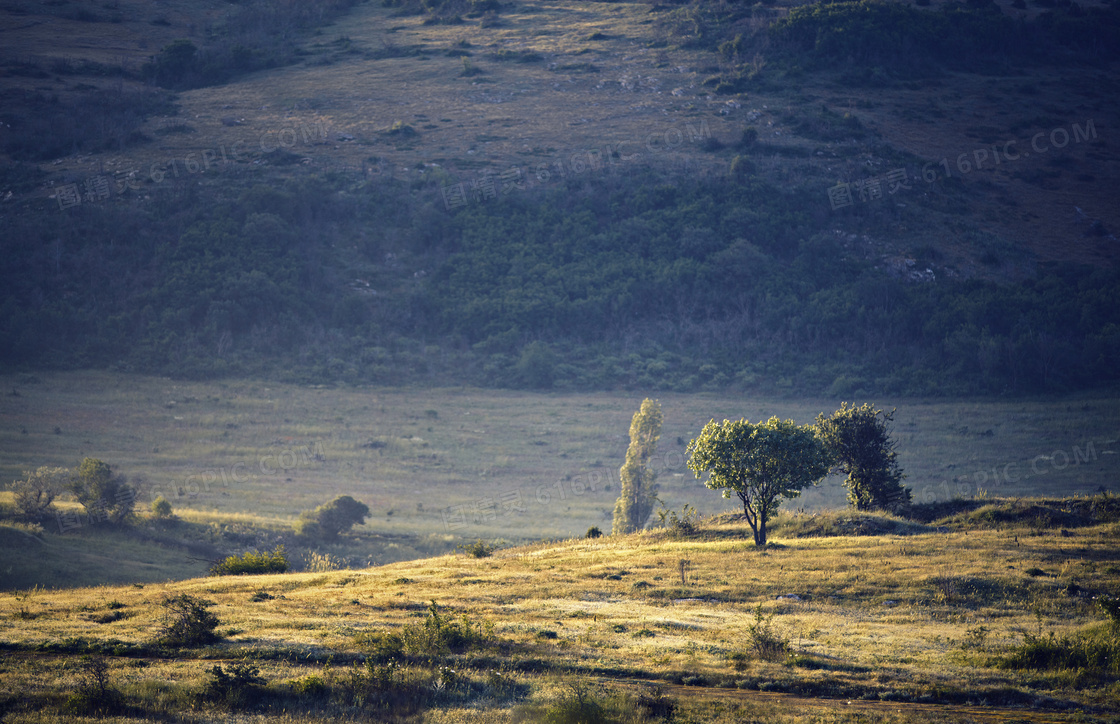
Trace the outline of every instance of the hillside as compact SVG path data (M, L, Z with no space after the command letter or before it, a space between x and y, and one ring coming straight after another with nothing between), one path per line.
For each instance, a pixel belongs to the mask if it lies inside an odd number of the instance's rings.
M1115 498L1076 500L1000 502L923 526L874 516L859 520L847 514L783 517L768 548L755 550L741 524L706 521L696 533L657 531L626 537L563 541L504 549L486 557L446 556L368 569L309 574L207 578L176 583L0 594L5 721L51 721L96 712L125 721L245 719L255 721L685 721L1100 722L1115 720L1117 631L1098 601L1119 594ZM169 625L161 602L184 594L200 602L220 640L194 645L155 644ZM1039 511L1065 516L1062 530L1040 523Z
M98 367L195 377L258 375L301 382L450 383L545 389L727 389L854 394L989 394L1100 388L1115 383L1117 355L1115 153L1117 20L1114 6L851 3L830 6L533 2L410 4L335 1L327 4L176 2L159 7L121 0L94 11L69 3L11 2L0 8L5 37L2 238L5 259L0 346L6 367Z

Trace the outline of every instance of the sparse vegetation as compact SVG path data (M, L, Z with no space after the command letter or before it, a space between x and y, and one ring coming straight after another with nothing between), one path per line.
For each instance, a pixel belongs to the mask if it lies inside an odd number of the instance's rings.
M156 719L180 703L219 713L245 710L270 720L268 706L295 705L311 715L349 720L351 706L374 707L383 718L449 714L462 704L478 708L489 718L520 717L530 722L594 711L611 722L698 720L729 723L745 717L794 724L749 695L752 690L784 692L806 710L826 716L844 701L858 701L901 722L926 721L910 704L936 702L941 716L952 718L969 702L985 699L991 712L1034 717L1021 703L1034 702L1039 717L1060 717L1070 706L1085 711L1088 721L1105 721L1086 708L1089 701L1109 701L1109 687L1117 680L1114 626L1096 600L1065 592L1075 579L1084 590L1115 591L1117 576L1111 522L1082 527L1076 542L1052 531L1035 537L1028 521L945 533L932 526L901 538L890 532L859 537L783 537L781 524L772 529L777 544L749 554L749 565L728 567L728 555L739 555L754 533L740 520L706 522L704 536L674 540L667 556L664 538L639 536L611 541L611 557L627 566L603 568L603 546L572 540L513 549L501 558L440 557L354 572L290 573L280 582L208 589L216 578L177 583L172 595L188 597L185 611L214 631L209 609L219 610L235 641L207 641L204 661L190 662L169 641L162 650L116 640L123 628L159 619L160 603L134 587L0 595L0 609L30 613L0 635L9 652L41 662L36 675L16 666L5 675L34 698L59 689L46 672L65 672L57 653L101 655L107 664L103 681L136 719ZM1057 579L1031 579L990 552L1006 549L1016 533L1031 549L1011 548L1024 561L1040 561L1074 548L1081 558L1054 568ZM336 625L340 612L378 610L377 618L355 629ZM109 611L132 614L90 633L88 617ZM579 671L592 685L575 692L565 671ZM935 643L922 651L898 645L903 639ZM648 585L633 587L622 573L640 572ZM66 706L64 698L46 700L46 716ZM736 703L735 713L715 713L716 702ZM676 584L679 562L687 561L687 582ZM73 713L110 710L75 703ZM313 648L297 643L309 631L316 635ZM952 550L952 570L946 570L945 550ZM602 600L607 589L620 603Z

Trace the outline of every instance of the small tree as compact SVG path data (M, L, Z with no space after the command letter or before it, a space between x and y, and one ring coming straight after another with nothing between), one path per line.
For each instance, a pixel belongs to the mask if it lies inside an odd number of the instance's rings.
M296 529L300 534L332 540L356 525L363 523L370 515L369 507L347 495L342 495L313 510L303 513Z
M55 497L70 486L72 474L69 469L58 467L52 468L44 466L33 472L25 471L25 477L13 483L12 490L15 496L15 504L18 511L23 515L33 519L40 519L49 515Z
M798 425L791 420L782 421L773 416L769 421L753 424L744 420L716 423L713 419L703 429L699 437L690 442L688 467L700 478L703 473L710 473L705 485L711 489L722 489L725 499L735 493L743 503L745 517L752 529L756 545L765 545L767 538L767 523L780 506L782 499L797 497L804 488L817 483L828 473L831 459L811 427Z
M92 522L106 522L121 523L131 514L135 502L136 492L127 482L124 476L113 473L111 466L101 460L87 457L83 460L71 482L71 490L77 499L83 506Z
M904 475L896 460L895 441L891 439L889 425L893 419L894 409L889 412L877 409L869 403L856 407L843 402L841 408L829 416L818 414L815 427L832 460L833 470L847 475L848 502L859 510L884 509L894 510L908 505L911 499L910 490L901 484Z
M657 500L658 487L656 483L657 473L648 466L655 451L660 435L663 418L659 402L646 398L642 403L639 410L634 414L630 428L630 442L624 463L620 469L621 489L614 510L612 533L616 535L630 533L641 530L645 526Z

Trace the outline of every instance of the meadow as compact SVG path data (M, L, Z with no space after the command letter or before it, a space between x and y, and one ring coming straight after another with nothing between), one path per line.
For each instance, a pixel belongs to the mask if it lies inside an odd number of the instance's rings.
M351 565L383 563L441 553L478 538L501 544L582 536L593 525L608 532L630 420L643 396L625 393L539 393L450 389L298 386L256 381L191 382L99 372L5 375L0 388L0 477L6 484L41 466L75 467L86 456L103 459L141 488L137 509L144 513L159 495L173 504L178 527L155 527L138 539L127 531L63 530L50 524L32 534L5 529L6 588L162 580L202 574L213 556L288 541L298 515L344 493L370 505L373 514L348 545L321 546L321 551ZM1084 396L1058 399L990 400L871 400L881 407L897 409L894 426L900 460L916 503L989 497L1086 495L1115 487L1120 404L1113 398ZM685 467L685 447L708 420L790 418L804 424L839 407L839 400L668 393L658 395L666 418L654 466L665 507L679 512L687 503L706 515L735 512L735 505L702 485ZM784 504L787 510L812 512L843 507L845 491L836 477ZM50 544L35 558L35 535ZM175 547L183 538L197 549Z

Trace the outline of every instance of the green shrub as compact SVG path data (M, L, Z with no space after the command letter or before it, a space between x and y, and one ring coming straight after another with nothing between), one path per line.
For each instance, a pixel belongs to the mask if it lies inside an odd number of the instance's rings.
M120 692L111 685L109 675L109 665L103 657L94 655L84 655L81 661L78 672L79 684L77 692L71 695L66 702L66 711L72 714L102 716L114 713L122 706L123 700Z
M355 636L355 643L359 648L367 653L367 659L379 662L398 660L404 657L404 640L401 634L394 632L361 632Z
M699 512L693 507L686 503L683 507L680 515L675 511L665 508L663 503L658 513L659 521L673 536L684 537L692 536L699 532Z
M664 694L660 687L650 687L636 694L612 694L589 682L581 679L567 683L565 695L557 701L545 707L525 707L525 714L533 721L545 722L549 724L619 724L637 722L672 721L677 708L677 702Z
M1046 636L1025 635L1023 642L1010 653L995 662L1003 668L1037 670L1083 670L1099 673L1120 674L1120 639L1113 630L1103 633L1094 634L1087 632L1072 636L1058 636L1052 631Z
M592 526L594 527L589 528L585 536L588 539L593 539L601 537L603 535L601 530L596 526Z
M469 544L463 544L457 547L458 550L475 558L483 558L491 556L496 548L492 545L488 545L479 538L476 542Z
M432 661L451 653L461 653L469 650L487 647L494 642L493 623L488 621L472 621L465 612L457 619L448 616L442 612L436 602L432 601L429 606L427 616L423 622L407 625L398 632L362 632L355 636L355 644L366 653L368 661L377 662L402 661L410 657Z
M216 630L220 623L219 619L207 609L214 603L185 594L165 598L162 604L164 611L164 624L157 643L170 646L196 646L206 644L221 640Z
M251 663L228 663L228 670L216 664L205 671L212 677L203 690L201 696L205 701L219 701L234 706L246 706L258 700L267 682L259 673L259 668Z
M407 626L401 631L402 649L412 655L428 657L438 657L452 652L457 653L484 646L493 640L493 622L473 622L465 612L458 621L442 614L436 602L432 601L429 606L428 615L423 623Z
M215 564L210 569L211 575L237 575L279 573L287 572L290 566L285 554L284 546L280 545L271 552L250 551L243 554L230 556Z
M773 613L768 616L763 616L761 604L755 610L754 620L748 627L748 646L757 658L767 661L779 661L785 658L790 652L790 642L773 629Z
M164 519L172 517L173 513L173 509L169 501L166 500L162 495L153 500L152 503L152 512L157 518Z
M320 698L330 693L330 689L321 676L315 675L308 675L308 676L298 679L292 681L290 685L292 692L300 697L315 698Z
M1114 628L1120 628L1120 598L1116 598L1105 596L1101 596L1096 599L1099 606L1109 619L1110 625Z

